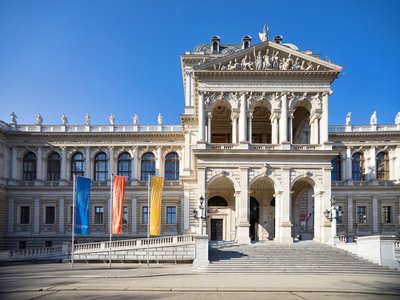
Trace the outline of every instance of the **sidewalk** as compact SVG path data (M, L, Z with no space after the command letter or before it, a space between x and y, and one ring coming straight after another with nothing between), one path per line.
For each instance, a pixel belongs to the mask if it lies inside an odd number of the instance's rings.
M79 298L88 296L105 299L111 298L142 299L157 299L161 298L178 299L184 298L203 299L203 296L208 295L207 299L218 297L218 299L247 299L250 294L252 299L269 297L275 299L325 299L397 299L400 295L400 276L330 274L315 275L303 274L206 274L193 272L192 265L184 264L150 264L149 268L144 264L112 264L111 270L108 264L88 264L76 263L73 268L67 263L60 264L32 264L0 266L0 299L30 299L36 297L43 299Z

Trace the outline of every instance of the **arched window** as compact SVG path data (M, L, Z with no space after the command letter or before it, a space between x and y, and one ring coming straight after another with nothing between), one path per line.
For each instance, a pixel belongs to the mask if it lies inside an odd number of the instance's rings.
M302 107L298 107L293 115L293 122L292 124L293 128L292 135L293 143L296 144L310 144L311 132L310 123L309 125L310 119L310 114L308 110L306 108Z
M219 206L224 207L228 206L228 203L223 197L219 196L214 196L208 200L208 206Z
M155 157L153 153L149 152L147 152L142 156L141 165L141 180L144 181L148 180L148 176L150 175L151 176L155 175Z
M331 178L332 181L341 181L341 156L339 155L337 155L331 162L332 167Z
M130 153L124 152L124 153L120 154L118 160L118 175L123 176L125 176L127 181L131 180L131 165L132 165Z
M47 180L50 181L59 181L60 179L60 173L61 161L60 156L58 153L54 152L48 156L47 163Z
M388 154L385 152L379 152L376 157L376 176L377 180L389 180L389 163Z
M256 143L271 144L271 133L272 131L270 118L271 114L268 108L259 105L254 108L253 116L251 119L252 143Z
M212 117L207 120L212 122L207 126L211 126L211 143L232 143L232 122L231 118L232 114L231 109L227 106L230 105L222 101L215 106L212 112Z
M356 181L360 181L365 179L364 170L364 162L363 155L359 152L357 152L352 155L352 179Z
M80 152L76 152L71 158L71 180L72 180L74 175L77 176L84 176L84 158L82 153Z
M94 180L97 181L106 181L108 178L108 159L106 153L102 152L101 152L96 155L95 160Z
M177 153L173 152L172 152L168 154L167 155L165 161L165 179L168 180L179 180L179 158Z
M36 180L36 155L32 152L28 152L23 158L23 180L26 181L32 181Z

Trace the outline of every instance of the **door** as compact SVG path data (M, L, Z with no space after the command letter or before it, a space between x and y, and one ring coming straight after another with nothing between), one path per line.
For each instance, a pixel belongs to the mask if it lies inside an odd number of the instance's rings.
M211 219L211 240L218 241L222 241L223 239L223 219Z

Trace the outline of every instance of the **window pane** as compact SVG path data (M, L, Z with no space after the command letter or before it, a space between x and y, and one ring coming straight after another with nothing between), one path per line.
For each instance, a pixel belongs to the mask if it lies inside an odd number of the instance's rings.
M104 208L101 206L96 206L95 209L95 224L103 224L104 220Z
M147 206L143 206L142 209L142 224L148 224L148 208Z
M176 207L174 206L167 206L167 224L176 224Z
M360 153L356 152L358 153L354 153L352 157L352 179L356 181L359 181L364 180L364 164L363 157Z
M339 155L332 160L331 165L332 163L332 167L331 180L334 181L340 181L341 179L341 156Z
M179 180L179 158L177 154L178 153L172 152L174 153L170 153L166 156L165 167L165 179L168 180Z
M26 154L23 159L23 180L26 181L31 181L36 180L36 156L34 153L30 152Z
M383 211L382 209L383 217L383 223L390 223L394 222L392 220L392 206L383 206Z
M123 215L123 224L127 224L128 222L128 207L126 206L124 206Z
M358 206L357 209L357 223L364 224L368 223L367 222L366 207L364 206Z
M47 180L50 181L56 181L60 180L60 155L57 153L53 153L48 157L47 164Z
M102 152L98 154L97 155L95 159L95 181L106 181L108 178L108 162L107 155L103 152Z
M55 207L53 206L51 207L46 207L46 212L45 210L46 216L46 224L54 224L55 222Z
M124 153L120 155L118 161L118 175L123 176L125 176L127 180L131 180L131 158L129 153Z
M79 152L75 154L74 154L71 159L71 180L72 180L74 175L79 176L84 176L84 161L83 154Z
M22 206L24 207L21 207L20 216L20 223L23 224L29 224L30 222L30 207L26 206Z
M153 153L147 153L142 156L141 169L141 180L146 181L147 181L149 176L154 176L155 174L155 158Z
M385 152L381 152L377 154L376 161L376 178L379 180L388 180L389 178L389 165L388 156Z

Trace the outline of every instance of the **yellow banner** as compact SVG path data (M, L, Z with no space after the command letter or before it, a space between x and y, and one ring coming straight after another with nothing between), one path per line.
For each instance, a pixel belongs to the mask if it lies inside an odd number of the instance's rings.
M152 176L151 179L151 183L150 206L150 235L155 236L161 236L161 222L162 200L162 192L163 188L164 178Z

